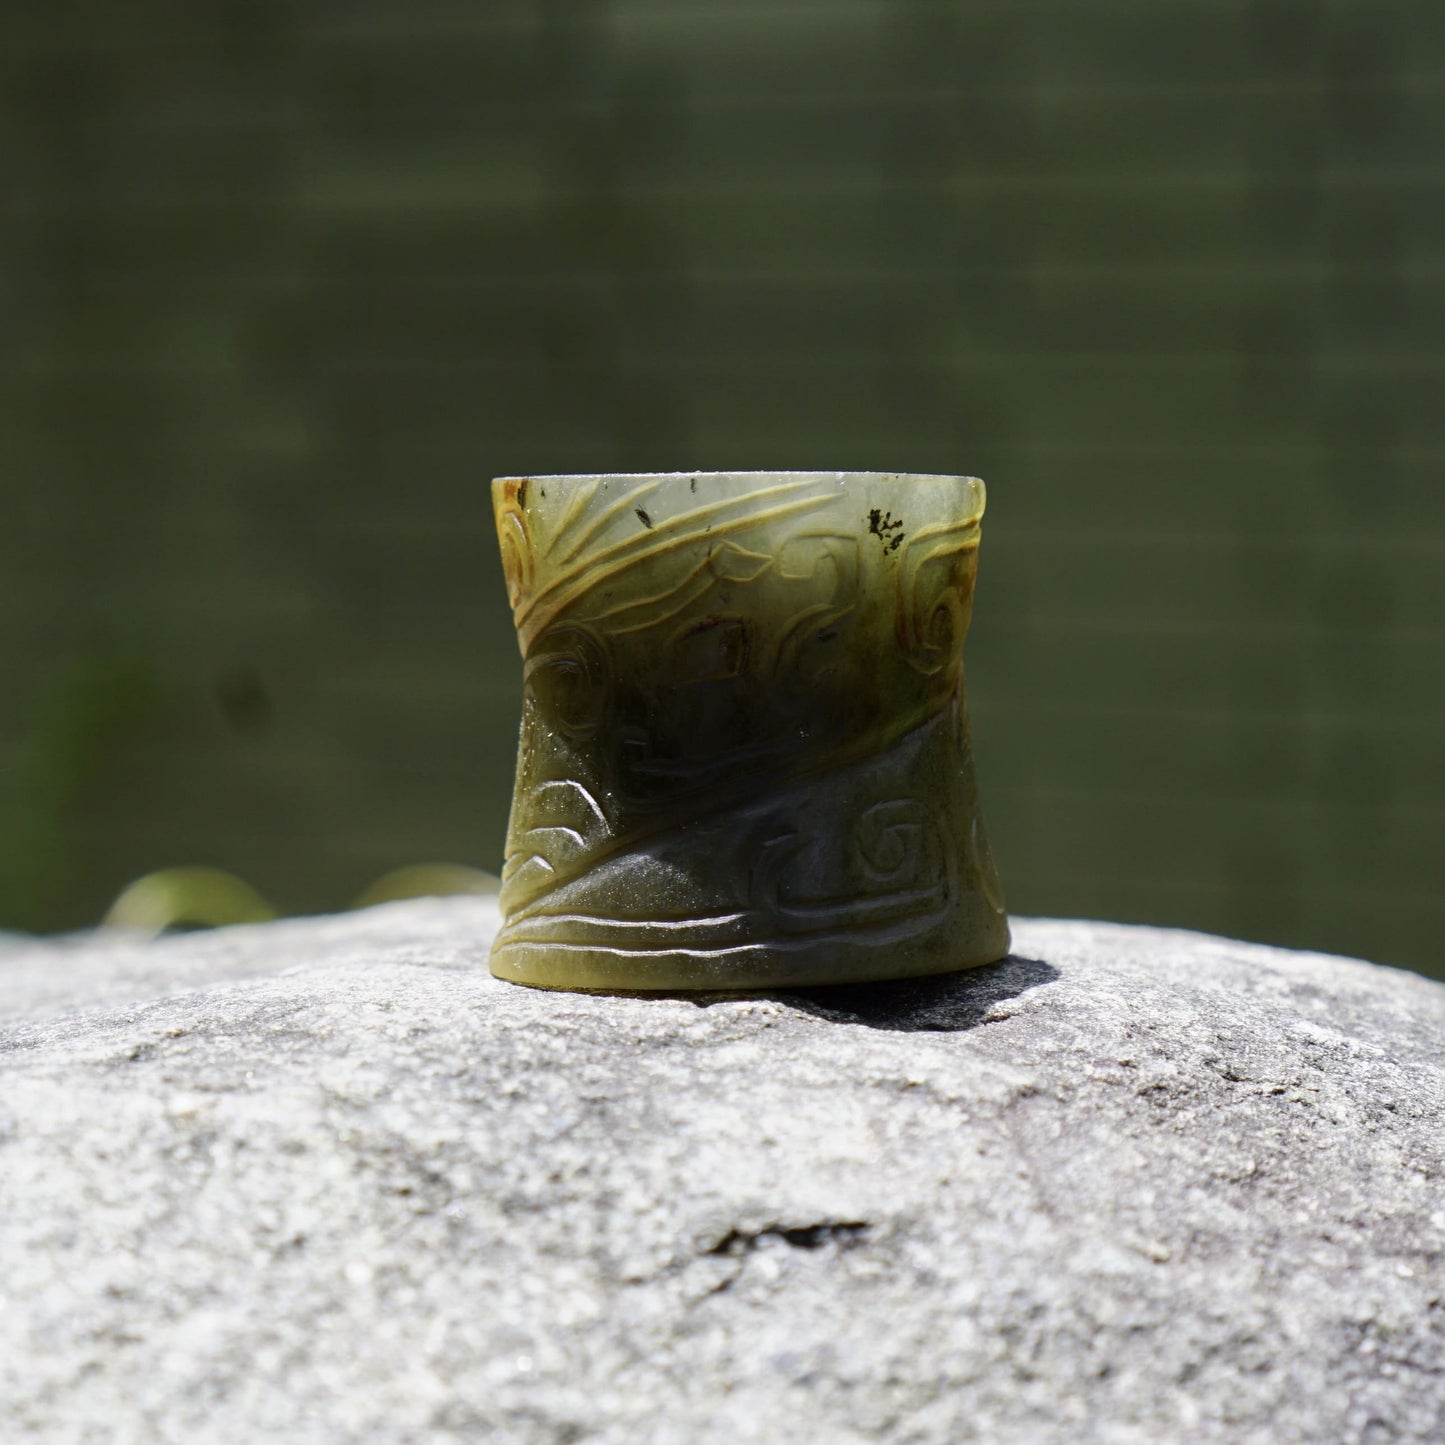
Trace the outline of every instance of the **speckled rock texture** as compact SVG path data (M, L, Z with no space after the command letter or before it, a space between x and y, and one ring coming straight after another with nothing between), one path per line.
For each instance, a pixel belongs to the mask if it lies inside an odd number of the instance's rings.
M1011 960L950 978L742 998L581 996L532 991L492 979L485 964L497 914L487 900L456 898L141 943L104 937L0 947L0 1430L5 1442L794 1442L1369 1442L1445 1440L1445 986L1368 964L1150 928L1018 921Z

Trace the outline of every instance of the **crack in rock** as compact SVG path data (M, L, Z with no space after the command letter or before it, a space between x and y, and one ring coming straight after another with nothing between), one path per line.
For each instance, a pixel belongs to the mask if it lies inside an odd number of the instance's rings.
M808 1251L818 1250L831 1243L846 1244L856 1242L867 1236L872 1225L861 1221L837 1221L800 1226L771 1226L754 1231L733 1229L703 1253L713 1256L735 1257L751 1252L768 1240L778 1240L793 1248Z

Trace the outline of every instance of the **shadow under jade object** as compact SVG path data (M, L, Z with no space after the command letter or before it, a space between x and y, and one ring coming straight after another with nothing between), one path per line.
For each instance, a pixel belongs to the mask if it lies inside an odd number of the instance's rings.
M515 982L553 988L638 990L735 989L861 981L948 972L994 961L1008 953L1009 925L976 794L961 655L971 611L985 485L973 477L788 471L497 478L492 493L506 580L524 662L524 709L492 972Z

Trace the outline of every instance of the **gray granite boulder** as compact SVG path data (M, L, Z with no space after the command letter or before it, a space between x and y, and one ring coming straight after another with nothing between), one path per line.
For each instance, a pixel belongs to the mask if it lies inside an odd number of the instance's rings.
M745 1442L1373 1442L1445 1439L1445 987L1399 971L1177 932L1070 922L1018 922L1010 961L953 978L747 998L626 998L544 994L493 981L484 964L496 914L486 900L456 898L141 943L109 936L0 948L0 1437L6 1441Z

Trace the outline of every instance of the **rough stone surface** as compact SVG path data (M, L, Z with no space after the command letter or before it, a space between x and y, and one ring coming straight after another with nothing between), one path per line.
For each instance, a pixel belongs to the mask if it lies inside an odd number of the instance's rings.
M1361 963L1148 928L1021 921L1011 961L946 980L715 1000L543 994L494 981L485 970L492 906L466 898L141 943L98 938L0 948L0 1428L5 1441L636 1442L1442 1441L1445 1427L1445 986Z

